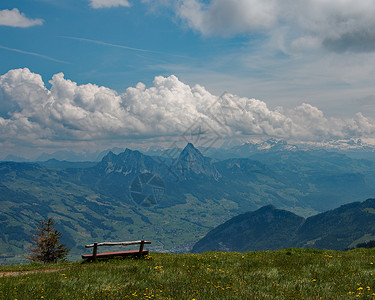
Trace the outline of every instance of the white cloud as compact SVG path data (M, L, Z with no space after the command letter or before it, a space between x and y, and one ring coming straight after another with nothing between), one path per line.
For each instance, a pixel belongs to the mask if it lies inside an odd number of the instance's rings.
M269 28L275 23L276 19L274 0L236 0L232 1L222 0L213 0L208 6L197 0L186 0L181 3L178 9L179 14L182 19L186 20L190 27L200 31L205 35L216 34L229 35L244 32Z
M42 25L44 21L41 19L30 19L28 18L16 8L15 8L11 10L6 9L0 11L0 26L21 27L29 27L38 25Z
M127 89L125 93L120 94L108 88L91 84L79 85L71 80L65 79L63 73L55 74L50 82L51 88L47 89L40 75L31 72L27 68L11 70L0 77L0 143L22 144L32 146L59 143L74 143L102 141L176 137L184 133L193 125L199 125L203 132L225 136L243 137L256 135L314 141L326 139L362 137L375 137L375 122L359 113L349 119L327 118L320 109L306 103L293 109L284 110L280 108L272 110L261 100L239 97L228 93L220 97L211 94L204 87L197 85L192 87L181 82L176 76L162 77L155 77L153 86L148 88L142 83Z
M321 46L331 51L338 52L370 52L375 51L375 17L375 2L371 0L356 1L348 0L334 0L330 1L312 0L293 1L289 0L235 0L231 1L221 0L211 0L206 4L200 0L182 0L177 9L178 15L193 29L199 31L204 35L221 35L225 36L246 33L262 33L268 36L272 36L274 31L280 32L280 27L284 27L283 37L287 43L300 50L302 47Z
M122 6L126 7L130 7L130 3L126 0L90 0L90 3L91 7L96 8L105 8Z

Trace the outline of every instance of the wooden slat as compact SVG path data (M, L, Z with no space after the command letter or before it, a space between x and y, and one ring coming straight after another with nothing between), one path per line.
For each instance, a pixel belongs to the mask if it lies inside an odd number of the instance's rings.
M146 255L150 252L147 250L143 250L140 254L139 250L133 250L131 251L112 252L98 253L96 256L96 258L108 258L118 256L122 256L124 257L129 256L133 256ZM82 255L83 260L84 259L88 259L93 260L94 258L92 254L87 254L89 255Z
M85 248L90 248L94 247L95 244L97 244L97 246L113 246L120 245L124 246L133 245L141 244L142 242L142 241L131 241L129 242L111 242L97 243L86 245ZM143 240L143 244L151 244L151 241L144 241Z

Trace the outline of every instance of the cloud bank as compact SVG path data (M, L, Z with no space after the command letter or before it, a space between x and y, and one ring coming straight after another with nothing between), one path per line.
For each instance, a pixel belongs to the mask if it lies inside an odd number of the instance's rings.
M133 87L129 87L122 95L108 88L90 84L80 85L64 77L62 73L55 74L50 81L51 89L47 89L40 75L32 73L28 68L11 70L0 77L0 144L27 145L31 146L48 145L59 143L99 142L134 139L165 138L173 139L184 134L194 126L206 134L212 134L224 137L269 136L287 139L291 138L308 141L321 141L325 139L337 139L359 137L375 137L375 122L360 113L348 119L327 118L321 110L309 104L303 104L292 109L284 111L281 107L272 110L261 100L241 97L228 93L221 96L213 95L200 85L190 86L183 83L175 76L163 77L155 77L152 87L147 88L142 82Z
M315 0L230 0L181 0L177 1L165 0L140 0L152 9L156 7L172 7L178 18L190 28L206 36L223 36L228 37L240 34L261 34L275 40L292 51L297 51L321 48L337 53L349 52L354 53L375 52L375 2L371 0L354 1L350 0L333 0L329 1ZM89 0L92 8L101 8L119 6L130 6L129 0Z
M16 8L15 8L11 10L6 9L0 11L0 26L20 27L27 28L25 27L30 27L38 25L42 25L44 21L41 19L32 19L28 18Z
M289 0L236 0L232 1L222 0L212 0L208 2L199 0L182 0L177 7L177 12L180 18L191 28L205 35L216 35L229 36L238 34L257 33L262 33L269 36L276 35L283 38L289 46L306 49L320 47L339 53L344 52L371 52L375 50L375 17L375 2L370 0L357 1L347 0L334 0L330 1L312 0L293 1Z

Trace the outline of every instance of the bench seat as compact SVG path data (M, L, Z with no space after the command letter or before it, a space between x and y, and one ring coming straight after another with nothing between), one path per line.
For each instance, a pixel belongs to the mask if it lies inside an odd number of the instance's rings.
M96 256L98 258L112 258L118 256L124 257L133 256L138 256L140 255L140 251L138 250L134 250L130 251L125 251L111 252L97 253ZM88 255L82 255L82 259L92 259L94 255L90 254ZM149 251L147 250L143 250L141 254L142 256L144 255L148 255Z

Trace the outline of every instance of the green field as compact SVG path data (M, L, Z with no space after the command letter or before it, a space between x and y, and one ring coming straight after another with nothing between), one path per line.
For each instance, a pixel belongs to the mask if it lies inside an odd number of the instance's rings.
M94 263L77 262L60 264L44 265L33 264L2 266L0 270L0 299L191 299L348 299L375 298L375 249L360 249L344 252L307 249L286 249L275 251L239 253L235 252L207 252L203 254L167 254L153 253L142 259L105 260ZM43 272L48 268L50 272Z

